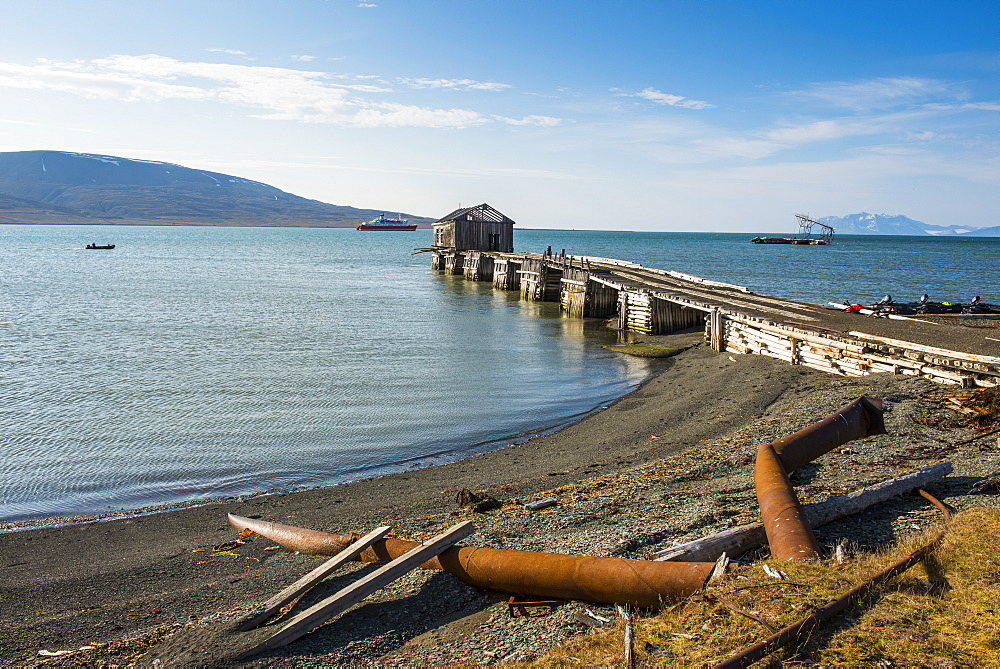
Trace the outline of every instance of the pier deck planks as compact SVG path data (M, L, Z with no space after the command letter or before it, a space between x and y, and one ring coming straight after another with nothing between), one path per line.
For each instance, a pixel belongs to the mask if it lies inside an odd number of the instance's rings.
M803 302L752 293L749 289L615 259L538 254L438 249L432 255L432 267L482 281L492 281L497 289L519 290L524 299L560 302L562 310L571 317L617 318L620 328L651 334L662 334L704 324L707 340L715 350L766 355L831 373L847 376L887 373L918 375L940 382L972 387L988 387L1000 384L1000 350L974 329L916 319L884 319L861 316Z

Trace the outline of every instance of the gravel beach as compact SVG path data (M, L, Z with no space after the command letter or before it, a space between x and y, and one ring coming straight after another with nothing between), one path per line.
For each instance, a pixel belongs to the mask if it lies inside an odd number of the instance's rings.
M255 634L230 631L236 619L326 559L294 554L259 536L237 546L223 546L238 536L226 523L227 513L339 533L366 532L379 525L391 525L395 536L424 539L461 520L473 520L478 531L464 545L650 559L658 549L758 519L752 476L756 447L818 421L863 394L884 399L888 433L850 443L796 472L792 479L803 503L816 502L943 461L953 462L953 474L928 489L953 507L1000 506L997 494L971 495L968 490L979 479L1000 469L997 435L954 446L973 434L943 396L961 391L910 377L878 375L855 379L832 376L762 357L715 353L700 343L700 332L654 338L658 344L693 346L665 363L665 370L633 393L558 432L463 461L329 488L270 494L145 515L0 534L0 565L6 578L0 609L0 660L6 665L65 664L226 665ZM529 660L561 642L590 630L574 615L588 610L610 618L611 608L577 601L511 618L506 595L476 590L444 572L415 570L297 642L244 663L248 666L433 666L450 663L488 664ZM938 523L940 514L917 495L900 498L816 530L821 544L829 547L845 539L855 547L872 547ZM311 591L296 608L323 598L376 567L355 562ZM498 499L504 505L481 514L460 507L454 496L463 488ZM532 513L522 504L549 496L558 497L558 505ZM75 651L58 657L39 652Z

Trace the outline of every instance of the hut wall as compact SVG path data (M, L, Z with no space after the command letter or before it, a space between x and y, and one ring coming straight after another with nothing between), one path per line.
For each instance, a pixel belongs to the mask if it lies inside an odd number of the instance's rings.
M508 252L513 252L513 224L482 221L457 221L449 224L453 227L453 246L460 250L478 250Z
M454 222L433 224L434 236L434 246L440 248L455 248L455 229Z

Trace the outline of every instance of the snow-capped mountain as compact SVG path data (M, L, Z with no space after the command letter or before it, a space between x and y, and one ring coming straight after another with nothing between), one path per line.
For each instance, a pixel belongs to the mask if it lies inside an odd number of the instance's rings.
M902 215L876 214L862 212L841 217L833 216L828 216L818 219L822 223L834 227L837 233L849 234L896 235L953 235L966 234L976 236L981 235L981 229L974 226L960 225L938 226L914 220ZM994 236L989 233L982 236Z

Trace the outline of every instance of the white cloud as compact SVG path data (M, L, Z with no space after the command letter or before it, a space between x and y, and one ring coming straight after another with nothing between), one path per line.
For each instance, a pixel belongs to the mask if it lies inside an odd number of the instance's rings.
M682 96L662 92L652 88L646 88L633 96L645 99L660 105L674 106L691 109L703 109L712 108L716 106L704 101L696 100L692 100Z
M368 8L377 7L378 5L374 3L373 3L362 2L357 5L357 7Z
M564 120L559 118L539 115L530 115L519 119L497 116L493 118L510 125L523 126L553 127L561 124Z
M981 102L979 103L966 103L961 106L962 109L969 109L991 111L1000 111L1000 103L996 102Z
M814 98L841 107L858 110L882 109L914 102L948 92L950 87L947 83L938 80L912 77L900 77L896 78L879 78L857 82L833 82L817 84L795 95Z
M439 79L417 78L403 78L398 81L412 88L420 89L435 88L441 88L457 90L483 90L496 92L511 88L512 85L493 82L480 82L469 79Z
M34 65L0 63L0 87L55 90L87 97L135 102L157 102L168 100L212 101L255 108L262 111L252 115L263 119L326 123L353 127L402 126L462 128L486 124L497 119L467 109L437 109L364 98L360 94L387 93L390 89L368 84L339 83L336 76L321 72L272 67L184 61L156 55L135 56L117 55L89 61L40 62ZM463 80L427 80L413 80L437 88L497 90L505 85ZM530 116L515 122L526 125L555 125L548 117Z
M310 62L316 59L316 56L310 55L292 55L291 58L296 61L305 62Z
M218 52L225 53L233 55L245 56L249 55L245 52L240 50L229 49L223 48L209 48L205 51L214 52Z
M820 141L875 134L883 132L891 128L884 120L878 119L848 120L842 119L826 119L795 125L788 125L765 131L764 135L766 139L788 145L797 145Z

